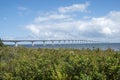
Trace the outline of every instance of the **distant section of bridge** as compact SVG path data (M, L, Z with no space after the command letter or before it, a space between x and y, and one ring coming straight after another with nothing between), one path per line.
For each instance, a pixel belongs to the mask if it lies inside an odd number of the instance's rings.
M31 42L31 45L34 46L35 42L43 42L41 43L45 46L47 42L48 42L53 45L54 44L62 44L60 43L67 44L81 44L94 43L102 43L100 41L86 40L78 40L71 39L67 40L2 40L2 42L12 42L16 45L14 46L17 47L19 42Z

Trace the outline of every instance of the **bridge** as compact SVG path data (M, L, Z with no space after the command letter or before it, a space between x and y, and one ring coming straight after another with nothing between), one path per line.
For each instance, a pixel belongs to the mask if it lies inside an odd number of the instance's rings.
M2 40L2 42L12 42L16 45L14 46L17 47L19 42L31 42L31 45L34 46L35 42L42 42L44 46L45 46L47 42L48 42L53 45L54 43L61 44L59 43L70 44L76 44L74 43L79 44L77 43L81 44L92 43L101 43L99 41L87 40L76 40L71 39L67 40Z

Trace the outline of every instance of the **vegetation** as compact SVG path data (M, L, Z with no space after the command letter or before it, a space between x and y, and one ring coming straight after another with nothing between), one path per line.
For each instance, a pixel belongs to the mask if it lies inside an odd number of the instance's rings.
M0 47L0 71L0 80L119 80L120 78L120 51L115 51L111 49L104 50L98 49L91 50L89 49L84 49L80 50L76 49L43 49L39 48L39 49L26 48L22 47L11 47L5 46L7 47Z
M1 39L0 40L0 47L4 46L4 45Z

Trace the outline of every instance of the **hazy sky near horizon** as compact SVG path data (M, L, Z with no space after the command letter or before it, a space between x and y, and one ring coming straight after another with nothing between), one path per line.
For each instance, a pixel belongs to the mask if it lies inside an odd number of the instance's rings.
M109 41L120 41L120 0L0 0L0 38L5 39L85 39Z

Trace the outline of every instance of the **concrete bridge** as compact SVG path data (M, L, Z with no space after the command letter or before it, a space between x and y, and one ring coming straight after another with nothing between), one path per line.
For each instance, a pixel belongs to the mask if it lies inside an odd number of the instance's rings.
M31 42L31 45L34 46L34 43L37 42L42 42L45 47L46 43L47 42L48 42L52 44L53 46L54 43L61 44L59 43L70 44L80 44L93 43L98 43L100 41L87 40L75 40L72 39L68 40L2 40L2 42L12 42L16 45L14 46L17 47L19 42Z

